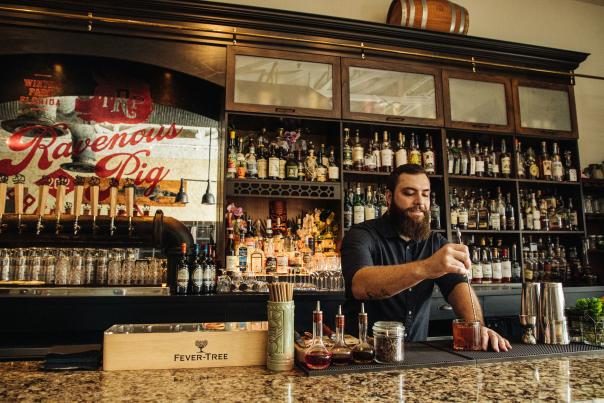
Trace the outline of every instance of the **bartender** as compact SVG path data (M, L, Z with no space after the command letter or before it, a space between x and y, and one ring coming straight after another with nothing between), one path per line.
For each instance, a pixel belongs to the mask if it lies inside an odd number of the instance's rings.
M430 301L435 283L460 319L473 320L474 316L471 298L476 309L476 318L483 323L483 318L479 303L473 290L469 294L466 275L472 267L468 249L465 245L450 243L441 235L430 231L430 181L423 168L414 164L405 164L396 168L388 178L387 193L388 212L381 217L355 225L348 231L342 243L341 254L346 293L345 309L349 317L354 317L360 310L360 306L363 301L371 323L378 321L398 321L404 323L408 341L423 341L427 340L430 309ZM487 350L490 346L495 351L506 351L511 348L510 343L492 329L482 326L482 349Z

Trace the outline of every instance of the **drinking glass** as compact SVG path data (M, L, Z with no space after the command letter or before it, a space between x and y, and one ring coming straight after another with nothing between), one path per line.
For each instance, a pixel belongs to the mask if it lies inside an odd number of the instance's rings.
M95 281L98 286L107 285L108 265L108 250L101 249L97 251L96 266L96 272Z
M148 284L145 279L148 273L148 261L143 259L139 259L135 261L135 267L133 273L132 280L132 284L141 285Z
M481 350L481 323L478 321L468 321L461 319L455 319L453 322L453 349L455 350L474 351Z
M0 281L7 281L11 280L11 271L10 273L11 265L11 260L10 251L6 249L3 249L0 255Z
M58 252L56 263L55 276L55 285L68 285L68 277L70 269L70 259L68 255L66 250L62 249Z
M46 284L55 284L55 275L57 259L53 253L54 251L50 248L46 248L42 261L44 276L43 274L43 279Z

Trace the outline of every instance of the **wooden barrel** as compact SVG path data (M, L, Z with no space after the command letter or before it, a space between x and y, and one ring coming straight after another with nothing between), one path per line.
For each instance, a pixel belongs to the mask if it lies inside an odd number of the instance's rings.
M387 22L389 24L428 30L460 34L467 34L469 26L469 15L467 9L461 6L446 0L393 0L388 11Z

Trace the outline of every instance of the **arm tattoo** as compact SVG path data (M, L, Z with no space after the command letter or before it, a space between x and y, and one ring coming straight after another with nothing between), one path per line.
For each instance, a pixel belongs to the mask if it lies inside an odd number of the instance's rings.
M381 288L379 292L375 294L371 292L367 292L366 295L367 295L367 299L382 299L386 298L390 296L388 292L385 288Z

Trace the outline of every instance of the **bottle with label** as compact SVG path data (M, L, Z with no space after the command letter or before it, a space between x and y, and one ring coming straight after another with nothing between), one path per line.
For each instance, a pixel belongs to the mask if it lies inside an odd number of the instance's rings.
M371 149L374 161L375 161L376 165L375 171L381 171L382 162L381 159L381 150L379 136L379 135L378 131L374 132L374 137Z
M425 135L424 150L422 157L423 159L423 165L424 169L428 175L436 173L435 166L435 155L432 144L432 139L430 135L426 133Z
M368 185L366 191L366 195L364 209L364 220L370 220L375 218L376 216L376 207L375 207L373 195L371 185Z
M317 158L316 179L319 182L326 182L327 180L328 167L324 165L324 157L323 159L324 151L324 144L321 144Z
M482 268L482 264L479 258L479 249L475 248L472 252L472 260L471 258L472 266L471 265L472 273L472 278L471 280L472 284L482 284L483 273Z
M430 218L431 228L436 230L440 230L441 228L441 221L440 206L437 204L436 199L436 193L432 191L431 195L430 210Z
M291 150L288 156L288 157L285 168L286 172L286 179L289 180L297 180L299 179L298 172L298 164L294 156L294 154L293 150Z
M379 156L379 153L374 153L373 151L374 149L373 140L370 140L369 145L364 157L363 166L363 171L375 172L377 169L377 158L375 157Z
M407 151L405 143L405 135L401 132L399 132L398 135L397 149L395 155L395 161L396 167L403 165L407 163Z
M507 151L507 147L505 139L501 139L501 152L500 156L501 166L501 173L502 177L507 178L511 177L511 154Z
M565 151L564 154L564 163L565 177L567 181L576 182L578 177L577 176L577 170L572 165L572 152L570 151Z
M342 160L343 170L353 170L353 151L350 138L350 129L345 127L344 132L343 158Z
M493 138L491 142L490 154L490 158L492 166L492 172L491 176L494 177L499 177L500 175L500 155L495 148L494 142Z
M244 144L243 138L240 137L238 140L237 164L236 170L238 179L245 179L247 175L247 166L246 157L243 151L243 142Z
M476 162L475 175L481 177L485 175L485 162L478 141L477 143L476 141L474 155L475 153Z
M496 247L492 249L492 258L491 262L492 272L492 283L501 283L503 278L503 270L501 261L499 258L499 251Z
M233 228L227 228L227 241L225 249L226 263L226 272L234 272L238 270L238 266L239 260L236 254L235 245L234 239Z
M266 154L266 150L263 144L259 138L258 154L257 159L257 175L258 179L266 179L268 175L268 162Z
M408 162L411 164L422 165L421 156L421 151L420 153L418 142L416 141L416 137L414 133L411 133L411 144L408 157Z
M352 189L349 188L346 192L344 204L344 229L349 229L353 224L353 207L352 198L353 196Z
M468 228L469 213L468 210L465 205L465 201L462 199L459 204L458 209L457 207L458 213L457 211L458 217L458 227L462 230L467 230Z
M517 245L513 243L512 247L511 260L511 281L514 283L518 283L522 281L522 272L520 264L518 261L517 256Z
M364 165L364 157L365 155L363 146L361 142L360 137L359 129L356 129L355 134L355 140L354 144L352 148L352 152L353 166L355 170L362 170Z
M229 144L227 154L227 170L226 177L230 179L236 178L237 174L237 156L236 139L235 141L236 133L233 129L229 133Z
M510 283L512 280L512 263L509 258L509 252L508 248L502 248L501 265L501 270L502 274L501 283Z
M187 256L187 244L182 242L181 247L181 255L176 268L177 277L176 282L176 295L185 295L188 293L189 277L189 268Z
M552 161L548 153L547 148L547 144L545 141L541 141L541 154L539 159L541 175L541 179L546 180L552 180Z
M250 178L258 178L258 171L256 155L255 148L253 140L250 140L249 145L249 151L246 156L247 176Z
M466 153L468 161L468 165L467 172L465 175L475 176L476 174L476 157L473 150L472 149L470 140L466 140Z
M268 165L268 178L275 180L279 179L279 156L277 155L276 144L271 143L269 152Z
M447 138L446 140L447 158L447 171L450 175L454 174L455 157L454 150L454 144L455 140Z
M297 167L298 180L302 181L306 180L305 159L304 157L303 159L303 151L299 148L297 154L297 159L296 161L298 168Z
M516 139L516 148L515 152L516 160L516 170L517 178L522 179L526 178L526 173L525 168L526 164L525 161L524 156L521 149L522 146L520 141Z
M493 275L492 265L488 254L488 250L485 246L482 250L482 283L487 284L488 284L492 283Z
M328 168L328 180L332 182L337 182L339 179L339 168L336 162L335 153L333 146L330 149L330 151L328 163L329 163Z
M198 244L194 244L193 253L191 257L190 266L190 294L196 295L202 293L203 279L203 268L201 264L202 259L200 259L201 256L200 251L200 247Z
M540 179L540 170L535 153L532 147L529 146L526 153L525 164L527 168L528 176L529 179Z
M353 203L353 224L359 224L365 221L365 208L361 191L360 183L359 185L358 182L355 191L355 195Z
M201 294L206 295L213 293L213 288L212 263L212 259L210 255L209 244L205 244L203 252L198 255L198 266L201 266L202 270L202 281Z
M380 151L380 158L381 162L380 171L390 173L393 169L393 151L391 147L388 131L383 131L383 138L382 147Z
M564 169L561 157L559 151L558 143L554 141L553 146L551 163L552 175L552 179L556 181L564 181Z
M578 214L576 209L574 208L573 203L573 199L569 197L568 201L568 205L570 221L570 226L571 224L570 230L574 231L578 231L579 229Z

